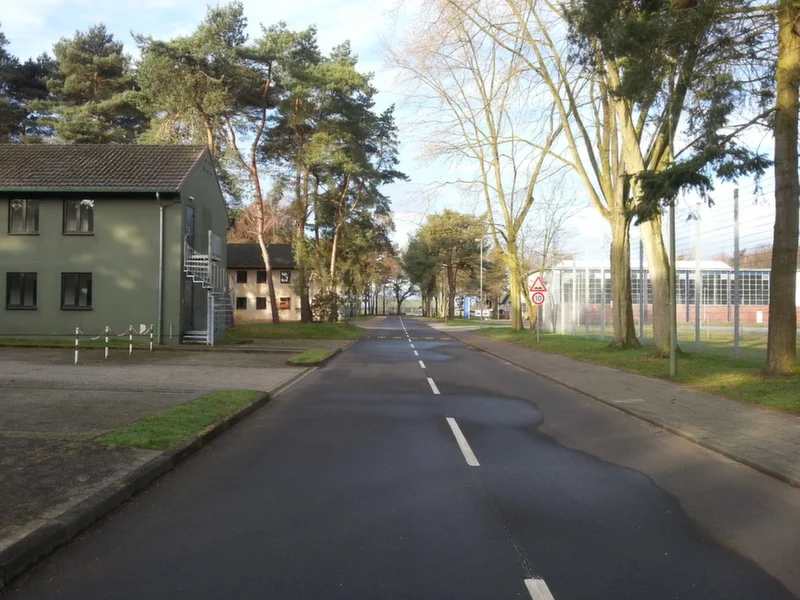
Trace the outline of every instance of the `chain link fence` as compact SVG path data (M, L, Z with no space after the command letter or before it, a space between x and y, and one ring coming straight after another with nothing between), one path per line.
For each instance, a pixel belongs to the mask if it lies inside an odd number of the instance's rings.
M772 179L762 182L760 189L749 188L716 195L711 206L681 201L676 209L676 310L679 343L682 350L761 360L766 354L774 209L772 194ZM540 314L542 330L568 335L610 339L613 333L613 318L610 269L607 247L572 253L573 259L561 262L545 276L549 292ZM631 280L634 319L639 339L645 343L652 342L653 332L652 287L645 255L637 227L631 227ZM800 272L798 272L797 309L800 318ZM664 238L669 249L668 223L665 217Z

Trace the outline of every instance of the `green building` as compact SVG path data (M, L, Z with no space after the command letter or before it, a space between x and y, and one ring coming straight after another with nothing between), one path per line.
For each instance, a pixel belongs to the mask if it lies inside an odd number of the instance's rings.
M98 336L108 327L113 335L131 328L143 335L152 327L159 343L169 344L183 341L211 344L222 335L232 315L226 273L226 207L208 150L203 146L177 145L38 145L0 144L0 296L5 304L0 316L0 337L50 338L74 335L77 327L84 336Z

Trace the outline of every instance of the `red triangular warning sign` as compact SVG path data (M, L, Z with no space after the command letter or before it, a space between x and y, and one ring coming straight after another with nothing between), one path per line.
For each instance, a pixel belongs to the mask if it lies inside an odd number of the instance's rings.
M530 292L546 292L547 288L541 278L542 277L537 277L530 289Z

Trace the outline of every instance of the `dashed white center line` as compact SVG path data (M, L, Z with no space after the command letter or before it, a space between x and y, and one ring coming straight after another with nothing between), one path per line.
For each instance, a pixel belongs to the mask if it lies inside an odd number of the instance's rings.
M454 418L447 417L447 421L453 433L466 461L469 466L480 466L476 457L459 427ZM539 598L534 596L535 600L539 600Z
M412 349L415 348L414 344L412 343L410 343L410 345Z
M426 369L426 367L423 361L421 360L419 360L420 367L423 369Z
M419 355L418 351L414 350L414 354L415 356L419 356Z
M533 600L554 600L554 598L543 579L529 578L524 580L528 591L532 599Z
M441 393L440 392L433 379L429 377L427 379L430 386L434 394L438 395Z

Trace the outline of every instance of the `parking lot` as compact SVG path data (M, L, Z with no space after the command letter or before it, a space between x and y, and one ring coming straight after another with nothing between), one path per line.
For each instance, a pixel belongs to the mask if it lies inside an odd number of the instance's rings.
M111 450L91 442L94 437L149 415L217 390L238 389L269 391L296 375L301 370L284 365L288 354L258 354L226 352L150 352L136 348L129 357L126 349L114 348L106 362L101 349L81 350L79 363L75 366L72 349L18 349L0 348L0 487L3 491L3 508L0 512L0 539L21 524L89 494L106 480L145 462L158 453L146 450L124 449Z

